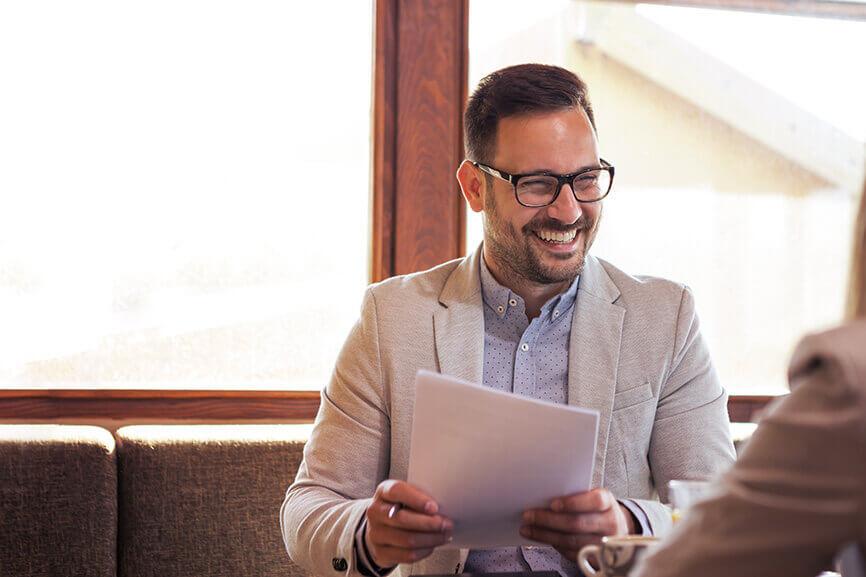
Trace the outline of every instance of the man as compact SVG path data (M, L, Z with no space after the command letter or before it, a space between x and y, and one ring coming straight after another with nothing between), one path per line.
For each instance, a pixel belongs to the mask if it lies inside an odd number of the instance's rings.
M417 274L389 279L367 289L361 315L338 359L296 479L282 507L281 524L288 551L296 563L315 574L385 575L398 565L402 574L556 570L565 576L578 574L574 561L580 548L610 534L665 532L671 521L668 509L656 500L657 490L664 498L668 479L708 477L727 467L735 458L728 430L726 400L699 332L691 293L683 286L659 279L632 277L587 254L598 230L604 198L610 190L614 169L599 157L592 109L582 80L564 69L540 65L521 65L500 70L483 79L469 101L464 122L467 157L456 174L469 207L484 216L484 244L472 255ZM540 546L482 551L436 550L450 539L453 522L439 512L435 499L406 482L416 373L428 369L519 394L598 410L601 415L592 491L555 498L546 509L526 511L522 533ZM568 439L556 438L550 444L568 444Z

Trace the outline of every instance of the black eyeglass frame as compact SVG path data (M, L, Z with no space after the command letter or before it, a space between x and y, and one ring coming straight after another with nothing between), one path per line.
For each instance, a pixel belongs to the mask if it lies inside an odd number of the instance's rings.
M541 208L555 203L562 190L563 185L568 184L576 201L583 204L598 202L607 197L612 188L615 172L615 167L604 159L599 159L602 165L601 167L595 167L585 168L573 173L562 175L547 172L535 173L511 174L478 162L470 161L475 167L485 173L510 183L512 187L516 201L522 206L529 208ZM521 201L517 192L517 183L522 177L542 176L555 177L558 181L557 189L549 203L539 205L530 205ZM610 176L609 188L599 198L591 200L582 200L578 198L574 186L574 180L582 174L603 169L608 172Z

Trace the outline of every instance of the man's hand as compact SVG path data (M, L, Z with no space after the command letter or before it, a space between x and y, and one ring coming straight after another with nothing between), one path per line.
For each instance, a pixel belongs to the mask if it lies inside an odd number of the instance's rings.
M435 501L416 487L404 481L386 480L378 485L373 500L366 512L367 521L364 539L373 562L381 568L389 568L401 563L412 563L429 556L435 548L450 541L454 523L449 519L438 514L438 506Z
M602 536L630 534L634 532L634 523L630 512L617 502L609 490L601 488L555 499L551 503L549 509L532 509L524 512L521 533L523 537L551 545L562 555L571 560L576 561L579 550L586 545L600 542Z

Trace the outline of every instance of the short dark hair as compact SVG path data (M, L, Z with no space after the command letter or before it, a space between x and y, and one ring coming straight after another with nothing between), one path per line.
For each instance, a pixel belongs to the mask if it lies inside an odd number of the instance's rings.
M522 64L501 69L490 74L481 80L468 101L464 115L464 144L467 158L477 162L490 163L494 155L499 119L518 115L551 112L581 106L595 131L595 122L585 83L575 74L561 67L538 64Z

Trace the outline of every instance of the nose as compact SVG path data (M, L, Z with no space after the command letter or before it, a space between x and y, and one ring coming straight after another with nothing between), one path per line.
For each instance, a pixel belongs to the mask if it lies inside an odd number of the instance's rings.
M583 213L583 206L577 201L571 184L567 183L562 187L558 196L554 202L546 208L548 216L564 223L570 224L576 222Z

